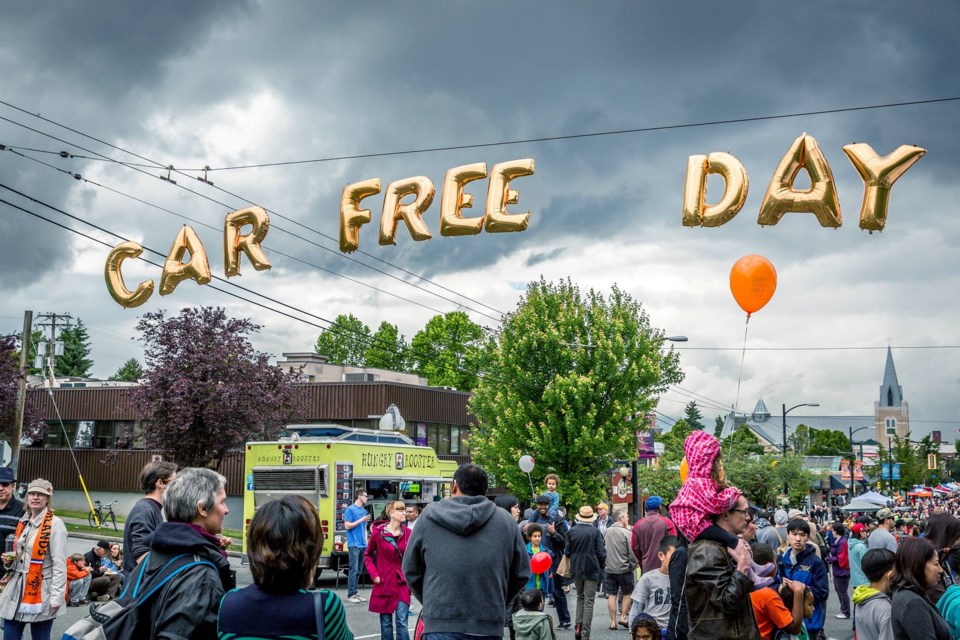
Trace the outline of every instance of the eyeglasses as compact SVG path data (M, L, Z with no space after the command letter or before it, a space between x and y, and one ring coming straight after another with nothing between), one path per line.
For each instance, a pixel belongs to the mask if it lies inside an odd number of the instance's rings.
M8 482L0 482L0 487L7 488L9 488L14 483Z
M750 509L732 509L729 511L735 512L739 512L744 514L748 514L750 513Z

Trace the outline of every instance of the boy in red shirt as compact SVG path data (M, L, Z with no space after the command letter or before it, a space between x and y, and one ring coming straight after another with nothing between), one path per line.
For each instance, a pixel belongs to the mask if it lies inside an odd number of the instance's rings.
M792 612L786 607L778 592L771 587L767 587L754 590L750 594L758 629L763 640L772 640L779 629L796 636L800 632L803 619L803 608L805 584L801 582L784 579L783 584L788 586L794 593ZM752 546L755 564L765 564L772 561L774 557L773 548L766 544L758 543Z

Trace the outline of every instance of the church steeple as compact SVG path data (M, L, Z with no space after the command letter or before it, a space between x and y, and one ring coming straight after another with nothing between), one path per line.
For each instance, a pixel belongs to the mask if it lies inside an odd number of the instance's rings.
M880 392L879 407L900 407L903 401L903 396L902 387L899 385L892 355L891 349L888 345L888 349L884 373L883 382L880 388Z

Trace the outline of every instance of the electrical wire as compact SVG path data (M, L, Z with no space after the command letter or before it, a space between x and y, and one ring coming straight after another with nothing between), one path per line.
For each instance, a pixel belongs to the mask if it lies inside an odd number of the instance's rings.
M519 139L469 144L439 146L402 150L333 156L307 159L258 163L244 165L182 169L181 171L204 172L228 171L245 169L275 167L385 157L516 145L645 133L673 130L766 121L884 109L952 102L960 100L959 96L917 100L789 113L663 125ZM0 104L13 108L51 123L57 123L0 100Z
M296 312L329 324L331 326L323 326L247 298L213 285L205 285L210 289L220 292L256 306L341 336L356 339L368 346L373 346L398 354L397 345L383 342L375 337L367 336L347 328L335 327L335 322L232 282L213 275L214 280L230 286ZM437 364L449 371L477 375L508 386L515 386L512 382L497 378L479 370L473 370L431 358L409 347L404 347L402 355ZM0 182L0 188L4 189L97 230L125 241L130 241L123 236L80 218L12 188ZM0 198L0 203L6 205L110 248L110 243L79 231ZM162 269L163 265L138 256L138 259ZM141 245L147 251L163 258L165 254L145 246Z
M59 127L76 134L153 164L158 168L170 170L190 178L195 178L215 189L239 199L252 205L257 203L216 186L210 181L186 174L181 170L177 170L171 165L164 165L159 162L67 126L37 114L32 113L11 103L0 100L1 104ZM205 195L182 186L167 178L150 174L129 164L110 158L105 155L61 139L48 133L33 128L1 116L3 120L63 143L73 146L126 167L132 168L172 184L194 194L232 209L229 205L217 201ZM358 249L356 253L363 255L447 292L484 307L502 316L503 312L497 309L422 276L369 253ZM310 231L328 240L338 243L338 239L332 237L273 210L266 210L278 217ZM373 270L411 286L421 288L391 274L379 270L372 266L341 253L322 247L334 253L345 259ZM440 295L428 290L422 289L434 295ZM485 314L474 310L475 313ZM204 171L202 168L196 171ZM498 321L498 318L491 318Z

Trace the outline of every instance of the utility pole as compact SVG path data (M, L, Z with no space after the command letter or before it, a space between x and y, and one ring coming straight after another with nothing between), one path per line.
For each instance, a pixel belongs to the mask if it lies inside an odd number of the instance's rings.
M48 345L48 371L47 371L49 386L52 389L55 385L54 370L55 372L56 341L58 318L64 326L69 327L72 321L72 316L69 314L46 313L38 316L38 320L46 320L46 322L37 322L38 326L50 328L50 336Z
M18 383L18 390L14 426L11 441L11 459L10 466L16 479L25 408L27 376L33 319L33 312L29 310L24 312L24 321L21 341L20 366L20 375Z

